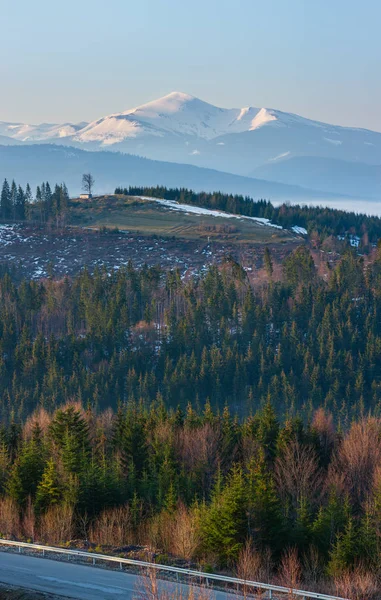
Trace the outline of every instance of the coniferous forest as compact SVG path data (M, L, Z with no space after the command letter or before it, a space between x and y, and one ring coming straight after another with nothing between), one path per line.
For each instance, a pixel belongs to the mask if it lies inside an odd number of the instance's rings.
M300 247L284 261L282 281L272 281L271 256L267 256L268 283L253 290L243 269L232 260L211 269L200 279L182 280L178 273L152 268L138 271L129 266L114 273L85 271L73 279L15 283L8 272L0 280L1 314L1 435L0 440L1 534L60 543L78 537L100 546L140 543L168 555L216 568L237 568L248 554L258 570L258 578L279 576L287 561L299 561L300 576L311 582L313 577L343 586L349 573L363 580L378 569L380 558L380 447L381 255L365 268L363 259L349 250L326 282L318 276L307 247Z
M354 248L347 250L325 278L319 275L307 245L300 246L283 259L280 276L275 277L271 251L264 252L266 279L254 287L246 271L231 257L197 277L182 277L180 272L148 267L137 270L130 264L113 272L84 270L73 278L21 281L13 272L2 266L0 285L0 535L58 544L79 540L88 547L123 553L129 545L155 553L157 562L173 561L243 574L250 567L250 579L339 591L343 596L364 598L378 593L381 558L381 248L373 248L366 262ZM53 220L57 197L66 198L66 189L58 187L48 201ZM46 189L37 206L44 208Z

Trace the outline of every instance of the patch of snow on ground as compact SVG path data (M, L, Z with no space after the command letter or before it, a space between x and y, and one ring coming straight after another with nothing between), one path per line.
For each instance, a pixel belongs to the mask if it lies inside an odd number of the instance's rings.
M305 228L298 226L294 226L291 228L295 233L303 235L307 235L307 230Z
M273 162L281 159L286 157L290 155L290 151L289 151L282 153L270 159L269 158L269 162Z
M329 143L335 145L342 145L342 141L324 137L323 139Z
M284 229L280 226L272 223L269 219L263 218L240 215L233 214L221 211L213 210L185 204L181 204L175 201L155 198L153 197L138 196L140 199L148 201L155 202L172 210L193 214L218 217L226 218L230 219L234 218L240 220L250 220L265 226L269 226L278 229Z

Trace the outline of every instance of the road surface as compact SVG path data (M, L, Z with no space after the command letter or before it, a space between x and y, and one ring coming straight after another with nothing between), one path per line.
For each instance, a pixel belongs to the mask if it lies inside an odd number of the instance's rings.
M14 586L58 595L79 600L132 600L138 597L142 598L143 580L141 576L125 572L113 571L79 564L57 561L12 553L0 552L0 582ZM211 594L211 599L220 600L233 599L237 600L238 596L218 592ZM177 588L176 583L164 582L160 584L168 587L175 592ZM181 586L184 594L174 594L173 597L186 598L186 586Z

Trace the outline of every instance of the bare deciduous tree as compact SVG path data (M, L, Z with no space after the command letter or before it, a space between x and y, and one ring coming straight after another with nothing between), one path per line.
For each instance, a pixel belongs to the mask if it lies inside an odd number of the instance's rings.
M334 485L338 490L344 493L348 493L353 503L360 507L369 496L373 487L377 468L381 461L381 424L380 420L373 418L366 418L359 422L353 424L348 434L344 439L337 453L334 457L330 466L329 475L329 483Z
M144 576L139 578L137 592L135 596L136 600L213 600L215 597L213 593L205 587L181 584L174 585L173 582L163 581L158 580L156 569L151 568L146 570Z
M331 413L327 413L323 408L318 408L314 414L311 428L317 436L319 443L321 455L324 460L325 464L328 464L337 439L333 422L333 417Z
M309 446L305 446L297 441L294 441L286 446L281 455L277 458L275 468L275 479L279 493L282 498L291 500L293 507L296 508L302 499L308 500L312 506L317 500L322 491L323 481L322 475L314 449Z
M213 478L219 458L218 453L218 445L220 432L214 428L208 423L196 428L187 428L181 429L178 433L178 438L176 446L178 450L180 460L187 469L198 472L202 481L202 486L204 493L208 493L213 482Z
M89 531L89 540L98 545L106 544L111 546L116 545L120 546L133 541L130 510L128 506L113 508L103 511L99 516L92 524Z
M68 505L60 506L54 506L49 508L45 514L41 516L40 523L40 538L44 543L57 544L70 541L73 537L74 531L74 512L72 507Z
M370 600L377 597L377 593L379 590L376 575L371 573L365 568L360 565L353 570L347 571L335 578L336 593L340 596L353 599L354 600Z
M50 414L42 407L40 407L30 416L27 419L23 428L23 438L26 440L30 440L32 436L34 428L38 426L42 433L45 434L51 422L52 418Z
M324 571L324 564L321 559L318 548L314 545L310 545L305 553L303 557L304 578L310 585L316 586L317 582L323 577Z
M266 563L269 556L266 551L261 553L256 549L251 541L247 540L245 544L242 548L239 554L236 569L237 577L246 581L252 581L263 582L269 580L269 571L271 570ZM253 593L253 589L245 584L243 586L243 597L246 598Z
M181 557L189 561L193 558L200 543L200 536L198 522L195 514L192 510L187 508L184 504L180 504L177 510L171 520L171 552L176 555Z
M292 599L296 597L293 591L299 588L301 579L302 570L298 555L297 548L289 548L284 553L281 561L279 573L280 581L281 585L290 589L288 597Z
M82 187L85 192L92 195L92 191L95 183L95 180L91 173L84 173L82 177Z
M0 530L3 535L9 538L16 537L16 538L21 535L21 531L19 513L18 506L11 498L5 498L0 500Z

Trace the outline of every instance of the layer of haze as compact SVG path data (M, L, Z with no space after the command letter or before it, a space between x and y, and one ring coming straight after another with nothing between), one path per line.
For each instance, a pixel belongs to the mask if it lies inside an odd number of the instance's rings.
M138 105L176 90L186 92L223 107L266 106L337 124L365 127L381 131L381 44L380 40L381 4L378 0L275 0L150 0L68 0L58 3L47 0L0 0L1 27L0 46L0 121L57 122L91 120Z

